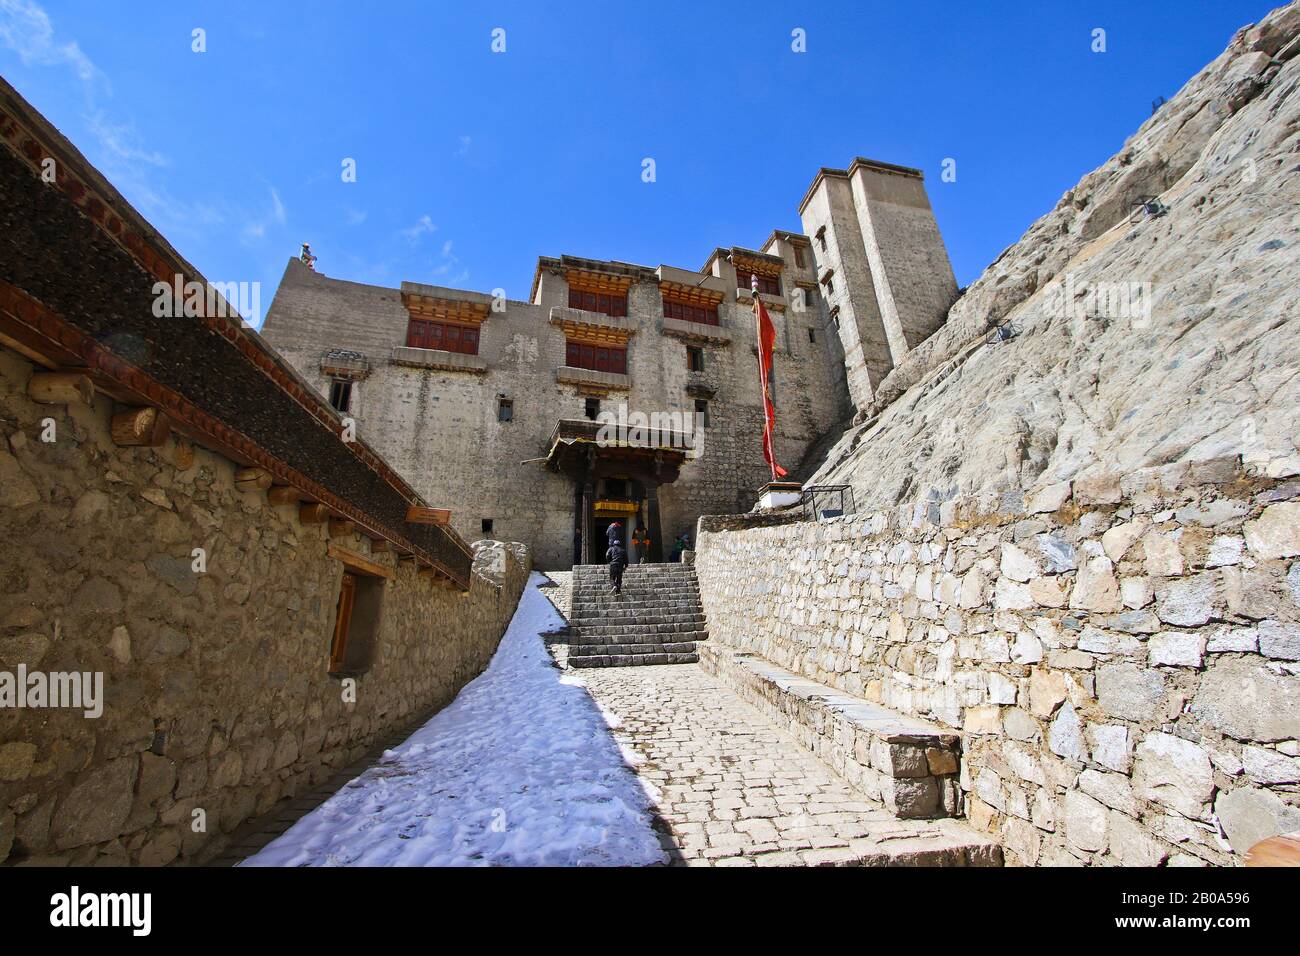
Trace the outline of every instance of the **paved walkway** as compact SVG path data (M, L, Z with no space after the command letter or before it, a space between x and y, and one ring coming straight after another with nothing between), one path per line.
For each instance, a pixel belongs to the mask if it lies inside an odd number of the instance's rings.
M637 773L657 791L659 839L677 864L720 866L890 864L959 865L991 861L991 844L959 821L899 821L878 803L872 802L695 664L582 670L580 677L615 725L614 736L629 754Z

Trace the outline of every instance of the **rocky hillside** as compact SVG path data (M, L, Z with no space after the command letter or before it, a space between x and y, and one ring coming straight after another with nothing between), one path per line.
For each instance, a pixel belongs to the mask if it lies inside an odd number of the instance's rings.
M954 306L945 325L885 379L865 420L845 433L811 480L853 484L859 510L970 493L1025 491L1061 481L1124 474L1143 467L1239 455L1275 478L1300 472L1300 186L1300 6L1297 1L1235 34L1226 50L1153 115L1111 160L1087 176L994 263ZM1160 205L1134 213L1133 203L1151 195Z

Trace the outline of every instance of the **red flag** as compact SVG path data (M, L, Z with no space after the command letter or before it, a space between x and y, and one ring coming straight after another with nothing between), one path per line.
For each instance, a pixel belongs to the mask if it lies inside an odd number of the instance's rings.
M758 292L756 276L751 276L752 289L758 334L760 382L764 399L764 417L763 454L771 469L773 481L787 474L786 470L777 464L774 451L775 411L770 381L773 367L773 351L776 335L774 326Z

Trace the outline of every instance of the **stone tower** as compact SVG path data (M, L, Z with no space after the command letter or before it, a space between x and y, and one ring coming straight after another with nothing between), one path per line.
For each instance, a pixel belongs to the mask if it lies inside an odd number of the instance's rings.
M870 403L881 380L914 347L940 327L957 295L956 281L919 170L858 157L846 170L821 168L799 207L805 234L811 237L819 284L843 346L850 398L859 411Z

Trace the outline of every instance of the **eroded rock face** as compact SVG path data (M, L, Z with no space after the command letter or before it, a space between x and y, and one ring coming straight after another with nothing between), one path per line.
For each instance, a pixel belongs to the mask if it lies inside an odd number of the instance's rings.
M1087 176L994 263L951 309L947 324L919 346L881 384L865 424L848 430L811 480L851 484L860 509L982 492L1029 491L1028 502L1065 480L1106 482L1138 468L1240 455L1274 478L1300 473L1293 412L1300 404L1300 334L1300 243L1293 226L1300 185L1295 152L1300 121L1300 58L1288 44L1300 31L1300 5L1292 3L1235 36L1226 50L1153 115L1112 159ZM1264 520L1246 535L1269 558L1297 553L1296 525ZM1168 213L1128 223L1134 201L1158 195ZM1012 322L1021 333L1006 343L982 346L993 323Z

